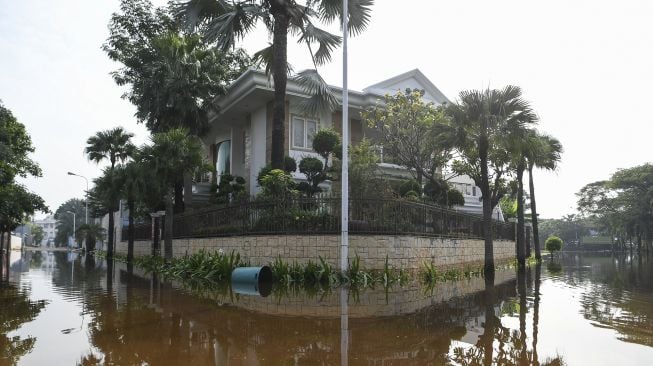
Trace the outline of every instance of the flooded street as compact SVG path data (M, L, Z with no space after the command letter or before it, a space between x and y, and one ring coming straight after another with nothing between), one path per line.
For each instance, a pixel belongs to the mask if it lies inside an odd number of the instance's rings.
M0 365L94 365L98 364L137 365L474 365L492 364L643 365L653 363L653 259L603 256L584 254L565 254L555 262L529 267L522 275L513 270L498 271L494 286L486 285L482 277L441 283L429 289L416 284L388 289L309 291L275 289L267 298L234 294L225 289L185 289L175 284L164 283L155 276L117 262L109 269L104 261L81 258L74 253L56 252L13 252L8 264L3 262L0 289Z

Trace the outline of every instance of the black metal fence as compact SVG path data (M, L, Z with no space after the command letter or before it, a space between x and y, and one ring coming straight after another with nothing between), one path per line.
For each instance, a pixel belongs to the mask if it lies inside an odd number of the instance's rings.
M304 234L336 234L340 232L340 197L320 197L267 200L253 199L225 206L207 208L174 216L174 238L192 238L247 235ZM349 230L351 234L408 234L441 237L470 238L483 238L483 217L434 205L408 201L388 199L351 199ZM515 236L514 224L493 221L494 238L514 240ZM145 240L151 238L151 223L145 223L136 227L136 239ZM123 239L128 235L125 227L123 231Z

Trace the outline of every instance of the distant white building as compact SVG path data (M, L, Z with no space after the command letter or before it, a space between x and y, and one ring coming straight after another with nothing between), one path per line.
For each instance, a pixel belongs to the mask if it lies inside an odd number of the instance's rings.
M56 221L53 215L50 215L40 220L34 220L33 224L42 228L44 233L41 243L33 243L38 246L53 245L55 237L57 232L56 225Z

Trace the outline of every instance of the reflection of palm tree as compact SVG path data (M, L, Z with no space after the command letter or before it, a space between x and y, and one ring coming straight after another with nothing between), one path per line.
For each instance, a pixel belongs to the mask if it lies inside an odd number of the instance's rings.
M537 349L539 314L540 291L541 273L541 263L537 262L535 269L535 278L534 293L533 316L533 328L532 345L534 356L535 365L539 365Z
M3 363L12 364L18 364L19 359L33 349L36 341L36 337L29 337L21 339L21 337L8 337L7 334L20 328L23 324L31 321L38 316L41 311L46 305L46 301L33 301L29 300L29 294L24 290L20 290L12 285L3 285L0 286L0 314L0 359Z

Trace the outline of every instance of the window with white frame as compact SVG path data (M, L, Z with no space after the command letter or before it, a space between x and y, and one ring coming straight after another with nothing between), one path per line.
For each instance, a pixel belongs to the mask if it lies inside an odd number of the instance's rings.
M292 148L312 149L312 145L313 137L317 131L318 125L318 121L314 119L311 119L299 117L293 117L292 122Z

